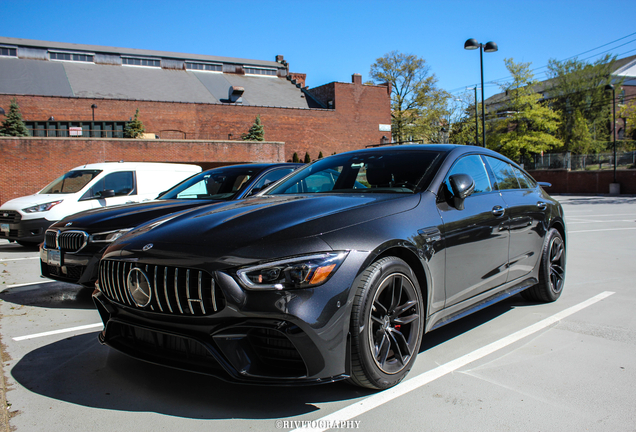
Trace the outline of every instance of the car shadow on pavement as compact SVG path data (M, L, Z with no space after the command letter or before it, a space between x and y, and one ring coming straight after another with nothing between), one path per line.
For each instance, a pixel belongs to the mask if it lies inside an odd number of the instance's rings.
M208 376L155 365L134 359L99 344L96 333L89 333L58 341L29 352L11 370L12 377L28 390L46 397L93 408L132 412L154 412L171 416L198 419L276 419L309 413L319 409L315 404L324 402L353 399L370 395L373 391L361 389L342 382L315 386L289 387L255 386L230 383Z
M81 309L96 309L92 300L92 295L93 289L84 287L78 285L61 282L49 282L45 283L22 286L4 289L0 294L0 299L8 303L27 306L50 308Z
M22 253L39 252L39 245L37 244L29 245L25 246L14 243L9 243L3 240L0 244L0 253Z

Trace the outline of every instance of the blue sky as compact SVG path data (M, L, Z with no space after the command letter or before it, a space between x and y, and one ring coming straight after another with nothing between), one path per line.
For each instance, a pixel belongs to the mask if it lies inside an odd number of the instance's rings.
M560 60L592 50L578 58L593 61L599 54L608 51L621 57L636 55L636 1L632 0L568 0L502 1L498 0L378 1L329 0L319 1L215 0L207 1L184 0L176 1L94 0L66 1L0 0L0 35L8 37L201 54L264 60L272 60L281 53L290 64L290 71L307 73L307 85L314 87L334 81L350 82L352 73L360 73L366 82L371 64L387 52L396 50L424 58L437 78L440 87L457 94L479 82L479 52L463 50L465 39L475 38L480 42L495 41L499 47L499 52L484 54L485 82L508 78L503 58L532 63L532 68L542 68L551 57ZM500 91L495 84L486 84L486 97ZM537 70L537 78L544 79L544 68Z

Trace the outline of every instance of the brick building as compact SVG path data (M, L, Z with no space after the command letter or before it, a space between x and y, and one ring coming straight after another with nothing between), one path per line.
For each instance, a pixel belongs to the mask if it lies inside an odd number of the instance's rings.
M295 152L302 156L307 151L314 159L320 151L326 154L378 144L387 133L380 131L380 125L390 125L390 89L386 86L362 86L360 75L354 74L351 83L331 83L311 89L305 87L305 74L290 73L288 64L281 55L271 62L190 54L39 41L0 37L0 107L7 111L11 99L16 96L25 121L35 137L66 136L76 132L86 137L118 137L138 107L147 132L164 139L217 140L236 140L249 129L257 115L261 116L267 140L285 142L288 159Z
M14 97L17 101L24 120L34 138L17 141L0 137L0 149L5 160L19 161L19 173L38 173L37 187L33 185L19 191L3 182L0 186L0 203L26 192L33 193L68 169L84 163L121 159L178 162L198 162L206 167L231 163L290 160L295 152L302 158L307 151L314 160L321 151L325 155L379 144L391 136L386 130L391 123L390 87L363 85L359 74L353 74L351 83L332 82L312 89L305 86L306 74L289 72L289 65L281 55L269 61L40 41L0 37L0 122ZM136 143L121 139L125 125L134 115L137 107L149 137L158 138L152 142ZM265 140L276 144L264 144L263 149L246 151L240 136L249 130L256 117L260 116L265 132ZM171 142L179 149L206 146L210 148L191 153L170 151ZM198 160L207 156L216 160ZM6 171L2 177L14 175Z

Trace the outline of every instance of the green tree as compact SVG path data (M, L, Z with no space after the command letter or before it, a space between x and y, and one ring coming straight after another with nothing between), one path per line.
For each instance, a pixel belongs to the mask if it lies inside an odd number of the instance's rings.
M260 115L258 115L255 120L255 121L249 130L247 134L243 134L242 137L243 140L254 141L264 141L264 128L261 122Z
M591 140L589 146L581 146L579 141L581 136L581 119L577 112L584 118L593 140L605 141L610 140L611 93L605 90L606 85L612 83L615 57L608 54L592 64L574 59L559 61L553 59L549 60L547 74L550 80L546 89L546 95L550 100L552 107L561 114L562 122L559 128L559 137L564 141L563 150L575 152L581 151L586 152L593 150ZM614 86L620 86L620 82L614 82Z
M298 152L295 152L293 153L292 162L297 163L300 161L299 157L297 153Z
M308 152L307 151L304 157L304 163L309 163L311 162L311 158Z
M133 120L127 124L124 130L124 138L138 138L142 137L145 131L145 128L143 124L139 119L139 108L137 108L135 115Z
M403 54L398 51L392 51L377 59L370 67L370 76L375 83L389 82L391 87L392 134L394 141L401 142L416 139L422 139L427 142L436 141L443 123L443 119L447 116L446 101L449 96L448 93L438 88L436 76L430 72L430 68L425 60L414 55Z
M626 135L633 140L636 140L636 102L634 101L629 103L622 106L618 112L618 117L625 119L627 127Z
M9 111L4 121L0 127L0 135L18 137L29 136L28 130L23 122L22 117L16 98L13 98L10 103Z
M510 113L508 117L497 120L494 127L494 132L488 134L487 146L515 160L519 160L519 156L529 156L562 146L563 142L555 136L560 123L560 116L546 104L539 102L541 95L533 90L535 83L530 67L530 63L516 63L510 58L504 60L507 68L513 78L512 82L502 85L502 90L506 91L509 97L505 112Z
M318 157L318 159L322 159L324 157L322 151L320 151Z
M590 152L592 145L592 137L589 130L587 122L581 111L577 109L575 110L572 128L569 134L569 143L568 147L569 151L578 154L586 154Z

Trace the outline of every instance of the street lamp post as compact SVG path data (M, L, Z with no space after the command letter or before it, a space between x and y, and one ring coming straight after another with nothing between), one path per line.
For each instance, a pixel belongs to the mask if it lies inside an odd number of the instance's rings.
M475 118L476 128L475 132L476 138L475 145L479 145L479 140L478 121L478 109L477 90L477 86L474 87L475 97Z
M94 123L95 120L95 110L97 107L96 103L91 105L92 113L92 119Z
M480 60L481 82L482 111L482 139L483 147L486 148L485 116L484 84L483 63L483 52L494 52L498 51L498 47L496 43L491 41L484 44L478 43L475 39L471 38L466 41L463 47L468 50L480 49Z
M615 87L611 84L607 84L605 88L606 91L612 90L613 112L613 120L612 124L613 136L613 155L614 159L613 176L613 183L617 184L616 173L617 164L616 145L616 108Z

